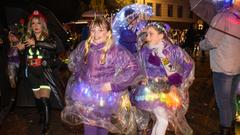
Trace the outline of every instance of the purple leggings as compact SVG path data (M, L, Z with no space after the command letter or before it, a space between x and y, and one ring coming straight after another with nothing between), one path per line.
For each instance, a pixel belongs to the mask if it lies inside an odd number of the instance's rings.
M92 126L84 124L84 135L108 135L108 131L105 129L100 127Z

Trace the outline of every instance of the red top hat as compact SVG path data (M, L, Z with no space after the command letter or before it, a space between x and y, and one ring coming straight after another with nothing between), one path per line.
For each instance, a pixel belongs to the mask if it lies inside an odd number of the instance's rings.
M41 18L46 22L47 22L46 17L41 13L37 10L34 10L32 14L29 16L29 20L30 20L34 17L38 17Z

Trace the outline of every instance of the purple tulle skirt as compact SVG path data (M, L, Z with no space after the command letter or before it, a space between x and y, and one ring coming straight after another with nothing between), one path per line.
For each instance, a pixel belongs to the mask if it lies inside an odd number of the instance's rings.
M83 124L94 126L102 127L106 129L111 132L116 133L133 132L136 128L136 124L134 124L134 118L129 97L128 91L116 92L103 92L99 89L102 86L98 85L89 85L86 83L80 82L76 83L69 83L66 93L66 106L62 112L61 117L64 122L71 126L77 126Z

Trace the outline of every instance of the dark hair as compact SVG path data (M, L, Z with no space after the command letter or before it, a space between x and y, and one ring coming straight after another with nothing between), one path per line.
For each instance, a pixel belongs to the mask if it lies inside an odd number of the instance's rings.
M125 18L126 17L134 12L135 11L131 8L127 9L124 13Z

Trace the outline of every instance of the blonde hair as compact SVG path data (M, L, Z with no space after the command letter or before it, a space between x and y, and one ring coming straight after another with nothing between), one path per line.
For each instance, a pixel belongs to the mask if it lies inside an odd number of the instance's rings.
M32 21L33 19L37 19L40 23L42 27L42 32L39 39L37 40L41 40L41 41L46 39L49 35L49 33L46 22L44 18L37 16L35 16L31 18L28 23L27 35L30 37L34 37L36 38L33 31L32 26Z
M108 50L111 48L112 44L112 33L110 24L107 20L106 18L102 17L97 17L91 22L90 27L91 28L95 26L99 26L101 27L105 26L108 32L109 30L110 32L110 33L108 37L102 50L102 54L100 62L100 64L105 64L106 62L106 58ZM89 37L86 41L85 43L84 54L84 62L86 65L90 46L92 38L90 35Z

